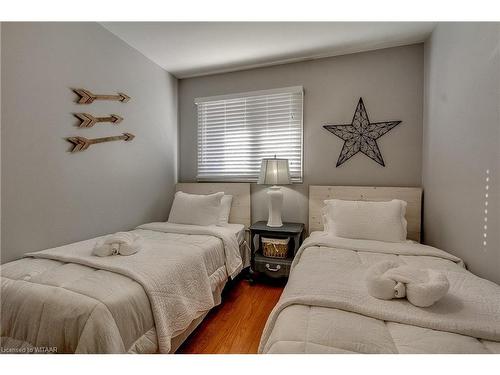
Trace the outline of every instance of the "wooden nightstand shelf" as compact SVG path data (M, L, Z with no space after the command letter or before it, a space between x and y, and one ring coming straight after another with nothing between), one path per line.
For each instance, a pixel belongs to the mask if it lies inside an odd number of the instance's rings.
M283 223L283 227L268 227L266 221L259 221L250 226L251 265L250 276L250 281L253 282L256 273L265 275L272 278L279 278L288 277L291 264L296 253L302 243L304 234L304 224L300 223ZM287 258L274 258L264 256L262 252L262 237L273 238L290 239Z

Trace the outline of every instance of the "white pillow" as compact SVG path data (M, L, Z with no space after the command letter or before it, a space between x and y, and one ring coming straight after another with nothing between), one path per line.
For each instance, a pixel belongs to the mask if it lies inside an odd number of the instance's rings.
M228 224L230 213L233 196L231 195L224 195L221 200L221 205L218 225L221 226Z
M204 226L211 225L217 225L219 222L219 217L221 209L221 200L224 195L223 192L207 195L202 195L190 194L180 191L175 194L174 201L172 205L168 220L169 223L183 224L200 225Z
M361 201L333 200L324 200L325 206L323 212L324 230L330 232L336 236L345 238L375 240L387 242L405 242L407 234L407 222L405 218L407 202L400 200L395 200L384 202Z

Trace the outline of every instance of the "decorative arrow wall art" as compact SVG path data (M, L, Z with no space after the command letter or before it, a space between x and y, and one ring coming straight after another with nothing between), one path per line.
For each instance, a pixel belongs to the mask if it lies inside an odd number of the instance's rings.
M75 116L81 120L79 127L89 128L94 126L97 123L105 122L110 123L114 125L118 125L123 119L123 118L117 115L113 114L107 117L95 117L89 114L85 113L76 113Z
M116 95L94 94L88 90L84 89L75 89L73 90L80 98L77 103L80 104L90 104L97 100L104 100L119 101L124 103L128 102L131 98L123 93L119 93Z
M73 149L70 151L73 153L86 150L93 144L102 143L113 141L123 140L128 142L134 139L136 137L130 133L124 133L120 136L116 136L104 137L100 138L88 139L84 137L76 136L78 137L70 137L66 140L73 144Z

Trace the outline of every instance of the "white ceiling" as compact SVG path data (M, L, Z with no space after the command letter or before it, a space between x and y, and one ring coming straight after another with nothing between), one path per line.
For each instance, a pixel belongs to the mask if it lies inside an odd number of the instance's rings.
M103 26L169 72L179 78L246 69L250 68L377 49L421 42L428 37L436 23L428 22L253 22L103 22Z

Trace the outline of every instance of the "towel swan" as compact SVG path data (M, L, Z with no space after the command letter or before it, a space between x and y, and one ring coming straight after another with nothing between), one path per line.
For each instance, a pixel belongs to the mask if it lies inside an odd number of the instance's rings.
M94 255L99 256L124 255L131 255L136 253L143 248L143 241L142 237L134 233L126 232L118 232L108 236L101 239L96 242L93 252Z

